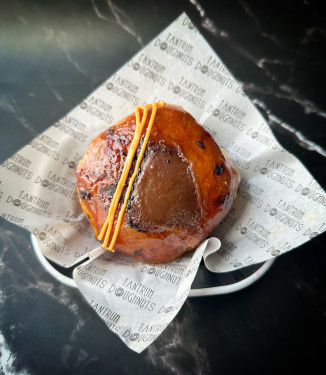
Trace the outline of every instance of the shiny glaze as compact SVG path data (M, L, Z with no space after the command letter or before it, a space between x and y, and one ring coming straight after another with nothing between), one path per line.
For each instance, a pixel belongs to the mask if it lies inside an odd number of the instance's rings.
M166 262L197 246L223 219L231 207L239 181L238 172L209 135L194 119L190 114L175 106L168 105L158 110L144 159L138 176L134 183L134 188L128 202L128 208L124 214L121 229L116 241L115 251L133 257L141 261L152 263ZM95 138L77 168L77 183L81 204L97 235L106 219L108 210L136 127L135 115L131 114ZM122 207L120 202L117 211Z
M102 247L114 252L114 246L121 227L123 216L126 209L133 184L138 174L143 157L146 150L150 135L155 119L158 107L158 105L165 106L164 102L148 104L147 106L139 106L135 108L136 129L128 151L127 157L110 206L107 218L101 229L98 240L103 240ZM115 216L118 205L124 190L125 190L125 195L123 200L123 204L120 209L117 219L115 223ZM135 158L135 163L131 177L129 177L129 181L127 184L127 180L131 170L132 163ZM147 121L148 107L152 107L151 115L149 121ZM139 149L140 139L143 138L141 147ZM147 123L147 127L143 137L143 135L143 131ZM138 149L138 155L136 158L135 156ZM115 227L112 234L112 229L115 224Z

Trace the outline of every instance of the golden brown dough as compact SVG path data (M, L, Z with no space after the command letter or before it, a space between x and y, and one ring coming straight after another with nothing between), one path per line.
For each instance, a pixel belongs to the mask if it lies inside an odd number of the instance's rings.
M238 171L223 153L209 134L195 120L191 115L178 107L170 105L159 106L145 154L131 193L114 249L118 252L144 262L153 263L167 262L194 248L218 225L228 212L234 199L239 182ZM97 237L107 217L109 208L134 134L136 125L135 114L131 114L96 137L89 146L76 171L79 196L82 207L95 231ZM122 203L123 197L119 203L115 218L117 219ZM151 114L151 107L148 111L147 124ZM134 170L134 163L129 174L129 178Z

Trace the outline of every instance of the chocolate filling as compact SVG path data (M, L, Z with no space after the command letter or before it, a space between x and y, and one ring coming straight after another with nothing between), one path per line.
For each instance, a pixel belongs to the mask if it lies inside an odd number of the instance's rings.
M134 184L133 199L129 205L128 215L133 225L144 230L158 231L166 229L169 227L192 226L196 226L200 217L200 209L198 203L197 192L195 182L189 164L176 149L164 147L148 147L149 154L142 164L142 170Z

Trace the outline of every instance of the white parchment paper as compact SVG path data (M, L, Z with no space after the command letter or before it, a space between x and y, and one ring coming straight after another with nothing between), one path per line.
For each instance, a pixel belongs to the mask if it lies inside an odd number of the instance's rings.
M107 252L74 270L74 277L79 288L93 308L113 332L117 333L130 348L139 352L153 341L178 312L187 296L201 258L206 250L205 264L212 272L225 272L264 261L297 247L326 229L326 196L323 190L299 161L279 145L266 122L243 92L240 86L185 14L182 15L67 115L3 163L0 170L0 213L3 218L25 228L34 234L44 255L62 266L70 267L88 256L99 244L79 205L76 189L75 168L93 138L114 123L134 111L135 106L162 100L168 103L179 105L192 114L225 150L238 168L242 179L236 200L229 214L212 235L220 238L222 246L216 238L204 243L195 251L169 264L150 266ZM96 249L95 254L103 253Z
M78 287L92 307L105 322L108 327L114 332L133 350L140 352L156 339L176 315L187 298L202 257L219 248L221 242L215 238L210 238L202 243L195 251L166 264L153 265L137 262L130 258L106 251L99 257L94 260L77 267L74 271L74 279Z

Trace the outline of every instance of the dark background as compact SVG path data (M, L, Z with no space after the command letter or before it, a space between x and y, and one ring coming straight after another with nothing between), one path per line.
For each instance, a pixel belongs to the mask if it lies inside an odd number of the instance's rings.
M300 159L322 186L326 187L325 149L326 123L325 83L326 79L326 13L321 1L198 1L193 0L143 1L94 0L46 1L0 0L0 163L68 112L185 10L210 43L265 117L282 145ZM189 299L173 322L149 348L139 355L129 350L100 320L77 291L60 284L43 270L33 253L28 234L0 218L0 333L0 373L60 374L238 374L312 373L323 370L326 345L325 233L295 250L280 257L264 277L249 288L231 295Z

